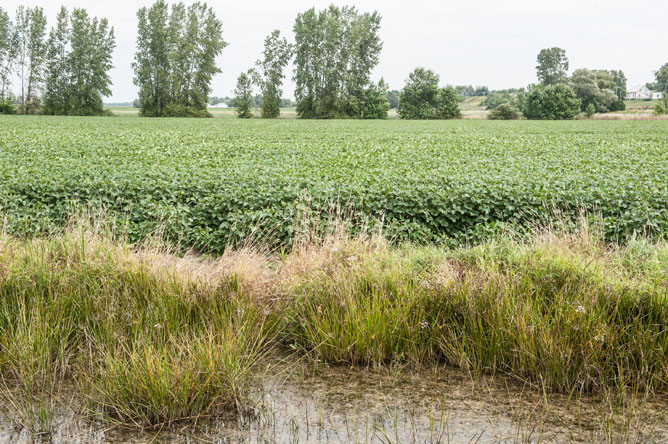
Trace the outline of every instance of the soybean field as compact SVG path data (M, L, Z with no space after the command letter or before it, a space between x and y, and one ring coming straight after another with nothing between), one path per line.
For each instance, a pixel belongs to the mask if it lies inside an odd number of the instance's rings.
M0 116L0 210L7 232L21 236L47 233L64 225L77 207L97 208L116 218L131 240L138 240L160 225L168 239L199 250L219 253L229 244L259 233L272 244L288 245L304 219L323 221L343 216L370 226L382 223L385 233L393 239L423 244L476 241L506 225L524 227L549 220L555 212L572 217L584 210L601 216L607 238L621 241L637 233L653 237L668 232L668 125L661 121L494 122L490 121L332 121L205 119L167 119Z

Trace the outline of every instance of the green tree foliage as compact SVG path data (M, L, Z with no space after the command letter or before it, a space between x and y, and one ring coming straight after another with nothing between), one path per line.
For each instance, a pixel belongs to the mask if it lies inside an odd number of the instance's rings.
M24 112L31 113L35 112L39 110L39 100L36 93L43 81L44 77L44 73L46 50L46 43L45 39L47 22L42 7L35 7L30 10L28 33L28 56L29 62L28 66L27 91L27 95L25 99L25 104L26 108Z
M17 70L20 80L21 87L19 100L19 104L23 110L25 106L25 83L27 66L29 62L28 53L28 38L30 22L30 9L22 5L18 7L16 14L15 24L16 40L16 56Z
M654 107L653 114L657 116L665 115L668 111L668 107L666 105L664 101L657 101Z
M458 95L465 97L478 97L485 96L489 94L489 88L485 86L476 86L475 88L471 85L458 85L454 87L454 88Z
M362 110L369 108L363 101L370 96L365 90L371 87L370 73L378 63L382 45L379 34L381 17L377 12L369 13L359 13L354 7L330 5L327 9L317 12L313 7L297 16L294 27L295 39L295 70L293 75L298 115L303 118L334 118L347 117L360 118Z
M0 98L0 114L13 114L16 112L15 105L15 100L13 96L14 95L9 94L8 93L6 98Z
M567 72L569 68L569 62L564 49L556 47L542 49L537 56L537 64L536 69L539 82L544 85L554 85L563 82L567 79Z
M137 49L133 66L135 75L134 82L139 88L139 99L141 103L141 115L154 117L167 116L204 116L209 115L206 110L213 76L222 71L216 66L215 59L228 44L222 39L222 23L216 17L212 9L206 3L196 2L187 7L181 2L172 5L171 10L165 0L158 0L149 8L143 7L137 12L138 24Z
M48 58L44 96L44 112L49 114L66 115L100 115L105 113L102 97L111 95L111 80L108 73L112 67L112 54L115 47L114 31L106 19L91 18L85 9L75 8L70 15L65 8L61 8L57 18L56 27L50 31L47 47Z
M499 105L512 103L512 98L509 92L505 90L498 91L493 91L486 96L482 103L483 106L485 106L487 110L492 110L499 106Z
M390 109L397 109L399 105L399 101L401 92L398 90L389 90L387 96L388 101L390 106Z
M277 118L280 114L280 110L282 90L282 84L284 77L284 69L289 62L292 56L293 50L292 46L285 37L281 38L279 30L274 30L270 35L266 37L264 44L263 59L256 62L256 68L253 72L253 81L261 88L262 94L261 110L263 118Z
M564 84L559 84L555 85L533 87L526 97L523 102L522 112L527 119L548 120L554 120L573 119L580 111L581 102L572 89L572 88Z
M235 90L234 106L236 107L236 113L238 118L249 118L253 117L252 110L253 102L251 77L246 73L241 73L238 78Z
M453 87L439 88L439 76L431 70L419 67L410 73L405 85L401 93L398 112L403 119L447 119L459 117L460 113L458 101L458 95Z
M477 86L474 92L474 96L479 97L487 96L489 93L490 92L488 87L486 86Z
M18 35L8 13L0 7L0 100L5 101L11 81L18 52Z
M490 111L488 115L488 119L493 120L516 120L520 118L521 114L518 108L514 106L509 103L502 103L497 106Z
M71 37L70 30L69 15L65 7L62 7L58 14L57 18L56 27L51 29L47 45L47 71L43 101L43 112L47 114L58 115L66 115L70 113L71 107L69 97L72 92L71 83L69 78L70 58L68 51L69 42Z
M620 101L623 101L626 95L627 91L627 79L623 71L619 70L609 70L607 71L611 76L615 84L615 88L614 90L616 94Z
M627 92L627 80L623 71L619 70L596 70L597 79L597 83L601 91L606 90L606 89L611 91L615 94L616 100L607 107L608 111L623 111L626 107L624 100Z
M577 96L581 101L581 110L585 112L589 104L593 104L595 108L596 112L603 113L610 111L619 100L612 88L616 88L611 76L610 77L605 71L602 75L600 72L586 69L577 69L573 73L570 80L570 85Z
M656 85L655 90L661 91L668 92L668 63L666 63L655 72Z
M16 26L18 50L17 58L19 67L19 73L21 80L21 96L20 100L22 113L34 113L39 111L39 101L37 97L37 92L43 80L43 74L45 62L46 50L45 34L46 30L46 19L42 7L27 8L21 5L16 12Z
M457 94L464 97L470 97L474 96L475 92L475 88L471 85L455 85L454 88Z
M364 89L360 105L361 107L357 113L362 119L383 119L387 118L390 107L390 104L387 98L388 94L388 87L383 78L381 79L378 84L371 82L368 88Z

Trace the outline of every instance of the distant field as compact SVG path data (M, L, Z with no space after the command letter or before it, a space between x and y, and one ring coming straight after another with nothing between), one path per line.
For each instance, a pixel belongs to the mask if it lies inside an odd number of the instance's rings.
M630 113L652 113L656 104L659 100L625 100L624 102L626 106L625 112Z
M330 217L335 203L360 219L384 220L387 235L422 243L437 243L482 238L501 221L525 225L548 217L553 207L575 215L581 208L602 213L608 238L625 238L635 232L668 233L668 126L663 122L405 121L332 121L208 119L81 118L75 117L0 116L0 205L7 231L18 234L42 232L63 224L74 204L86 203L128 218L130 239L139 239L161 222L166 223L168 237L199 249L220 252L229 240L242 239L256 229L268 231L274 241L288 242L296 231L299 218Z
M137 108L126 106L118 106L114 107L105 107L115 115L120 116L139 116L139 109ZM209 108L208 111L215 117L232 118L236 117L234 108ZM281 118L296 118L296 112L294 108L283 108L281 111ZM256 108L253 112L258 118L261 114L260 109Z

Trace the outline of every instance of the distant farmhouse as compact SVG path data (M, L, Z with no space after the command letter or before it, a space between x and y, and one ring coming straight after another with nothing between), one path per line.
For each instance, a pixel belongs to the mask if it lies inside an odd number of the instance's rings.
M229 106L225 103L222 102L215 105L209 105L208 108L228 108Z
M637 85L627 90L626 99L629 100L642 100L659 99L663 98L663 93L661 92L652 91L644 85Z

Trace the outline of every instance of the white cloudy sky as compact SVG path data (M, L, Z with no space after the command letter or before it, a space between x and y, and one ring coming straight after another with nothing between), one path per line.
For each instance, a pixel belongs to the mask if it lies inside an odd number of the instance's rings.
M374 73L375 78L385 77L392 88L400 89L409 72L418 65L433 69L441 75L442 83L486 85L493 89L524 86L535 81L535 57L541 48L555 46L564 47L570 60L571 70L582 67L625 70L630 85L653 81L653 71L668 61L668 1L658 0L483 0L335 0L334 4L353 4L361 11L378 10L383 17L381 34L384 44L381 60ZM290 35L295 16L310 7L325 8L332 0L209 0L224 26L224 39L230 43L218 60L223 72L214 78L212 95L231 95L237 75L251 66L261 53L264 36L276 28ZM117 43L114 59L112 96L107 101L129 101L136 97L131 68L136 34L136 11L140 6L152 4L152 0L1 0L0 6L12 13L19 4L44 6L50 27L61 4L69 8L84 7L93 15L107 17L115 28ZM292 95L292 85L289 79L285 88L287 97Z

